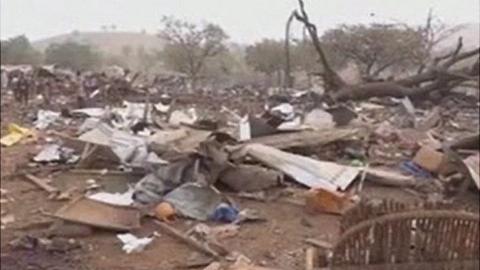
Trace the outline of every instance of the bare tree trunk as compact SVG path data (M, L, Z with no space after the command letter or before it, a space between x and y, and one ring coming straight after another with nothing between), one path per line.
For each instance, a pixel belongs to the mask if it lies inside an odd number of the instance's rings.
M189 78L187 85L188 85L188 92L191 93L195 92L195 91L197 87L197 79L196 75L191 75Z
M291 74L290 52L290 45L289 47L290 39L290 30L291 24L293 20L295 17L295 12L296 11L292 12L288 19L286 24L285 37L285 61L286 59L285 66L285 81L284 88L291 88L293 85Z
M324 69L322 76L324 80L327 91L336 91L346 86L346 84L340 76L331 67L328 61L320 42L318 35L316 26L309 21L308 14L306 13L304 4L303 0L298 0L300 8L300 14L297 12L295 12L295 18L304 24L312 40L314 47L317 52L319 56L320 61Z
M476 61L474 65L469 68L451 71L449 69L456 64L472 57L477 57L480 53L480 47L460 54L462 46L462 39L459 39L457 47L453 52L444 57L439 58L435 60L432 66L419 69L421 73L405 78L390 82L372 82L355 85L349 85L343 81L337 73L330 67L321 45L317 32L316 26L310 22L304 6L303 0L298 0L300 7L300 14L295 11L295 18L304 24L310 36L324 68L324 72L320 75L323 77L327 92L330 92L331 97L335 100L364 99L376 96L394 96L398 97L409 96L420 96L435 90L446 92L466 81L474 80L478 80L479 60Z

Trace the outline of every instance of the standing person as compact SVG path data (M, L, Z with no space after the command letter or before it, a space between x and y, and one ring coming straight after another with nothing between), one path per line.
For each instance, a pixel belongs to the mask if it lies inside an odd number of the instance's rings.
M46 105L50 105L50 101L51 97L52 89L53 88L55 84L54 80L56 80L52 77L47 77L43 82L43 91L42 96L43 94L44 101Z
M88 98L88 94L87 90L84 86L84 79L80 71L77 71L75 76L70 80L70 85L72 90L75 94L77 99L77 107L79 108L83 108L87 106Z
M27 75L22 72L20 72L18 76L19 76L14 89L15 96L16 100L24 105L28 105L30 87L30 83L28 77L27 79Z
M17 73L13 72L12 71L9 75L9 83L8 88L10 88L12 90L15 101L17 101L19 100L18 95L18 89L17 91L18 86L19 76Z

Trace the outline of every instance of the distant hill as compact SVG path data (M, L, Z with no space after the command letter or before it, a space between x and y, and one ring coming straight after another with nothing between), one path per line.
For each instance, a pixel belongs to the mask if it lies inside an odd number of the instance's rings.
M143 47L146 51L157 50L162 50L164 43L161 39L154 35L145 33L125 32L78 32L76 31L68 34L64 34L32 42L33 46L43 52L50 44L59 43L64 43L68 41L71 41L90 45L96 48L100 51L113 55L122 55L122 49L126 46L130 46L132 50L131 54L134 54L138 48Z
M57 43L63 43L67 41L72 41L82 43L89 44L95 47L99 50L111 54L118 55L122 54L122 48L125 46L130 46L133 54L138 48L143 46L147 51L154 50L163 50L164 43L161 39L154 35L145 33L125 32L75 32L60 35L40 40L34 41L33 46L43 52L50 44ZM459 36L463 36L465 49L470 49L480 44L480 24L471 23L462 25L462 28L456 33L442 42L437 48L438 52L455 46ZM243 51L245 46L234 44L230 44L231 49Z

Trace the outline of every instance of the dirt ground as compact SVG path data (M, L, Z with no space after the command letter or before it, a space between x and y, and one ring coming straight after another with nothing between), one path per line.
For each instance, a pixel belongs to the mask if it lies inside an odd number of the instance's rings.
M141 229L132 233L138 236L147 236L156 231L159 235L142 253L126 255L122 250L120 242L112 232L96 230L89 236L76 238L64 248L60 247L56 250L46 250L40 245L26 249L13 248L9 243L26 235L34 237L44 235L53 220L45 213L53 213L65 203L47 199L48 195L21 177L14 174L28 167L29 160L38 150L33 142L1 149L1 188L7 191L8 202L2 204L2 211L13 214L16 220L1 231L1 270L20 269L73 269L104 270L111 269L122 270L177 269L181 268L198 255L196 251L166 234L149 219L143 220ZM265 203L234 197L241 207L259 210L267 220L263 222L249 223L242 224L239 234L221 242L231 251L236 251L245 255L259 265L289 270L304 269L305 251L307 245L304 239L311 238L323 240L333 243L338 239L340 216L322 214L312 215L305 212L304 207L290 202L277 201ZM362 195L371 198L393 198L403 201L411 201L416 199L415 195L399 189L366 185ZM58 172L54 174L54 184L60 186L77 186L80 191L89 175L77 175ZM3 104L1 119L3 136L7 124L12 122L21 123L24 115L11 104ZM478 198L472 194L461 198L460 204L478 209ZM178 219L171 225L185 231L197 222ZM45 169L42 174L47 174Z

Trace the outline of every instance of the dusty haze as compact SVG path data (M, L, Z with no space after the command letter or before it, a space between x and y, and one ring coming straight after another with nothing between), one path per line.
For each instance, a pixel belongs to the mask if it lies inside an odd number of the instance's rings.
M234 42L249 43L265 37L274 38L283 38L284 23L289 14L297 5L297 0L247 0L237 1L215 0L178 0L174 1L160 0L141 0L137 1L123 0L90 0L74 1L50 0L46 1L32 0L1 0L1 38L3 39L25 33L31 40L37 40L77 30L83 32L100 31L103 25L115 25L117 31L139 32L143 29L150 33L157 33L161 15L171 15L195 22L207 20L220 24L227 32ZM479 0L407 0L401 1L387 0L334 0L311 0L306 3L312 19L322 31L341 23L363 23L400 21L412 24L419 24L424 22L429 8L434 8L435 13L447 24L479 23L480 5Z

